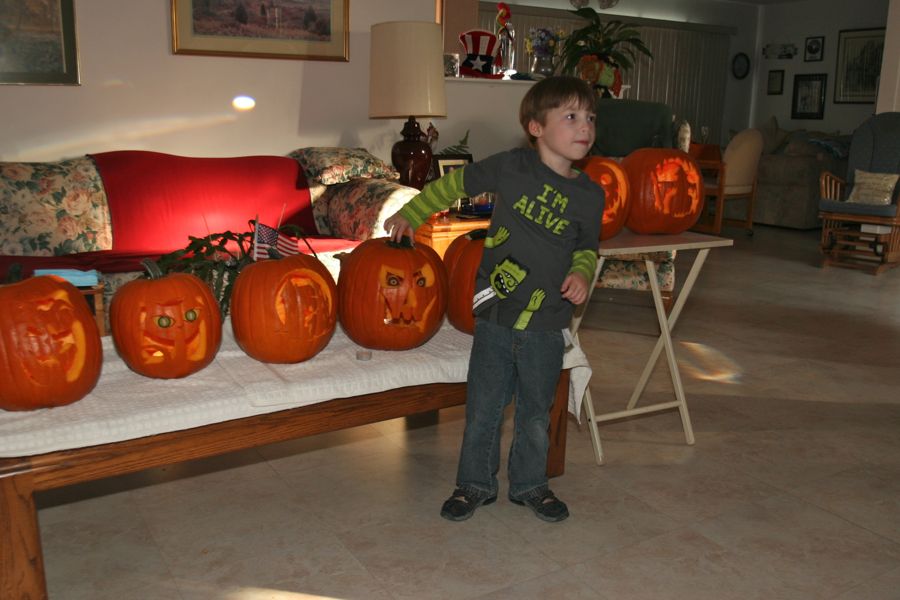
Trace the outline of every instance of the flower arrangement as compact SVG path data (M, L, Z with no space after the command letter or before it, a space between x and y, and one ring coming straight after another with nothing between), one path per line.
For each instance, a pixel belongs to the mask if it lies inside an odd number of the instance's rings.
M561 32L555 32L546 28L531 28L525 42L526 52L537 57L551 57L556 54L561 36Z

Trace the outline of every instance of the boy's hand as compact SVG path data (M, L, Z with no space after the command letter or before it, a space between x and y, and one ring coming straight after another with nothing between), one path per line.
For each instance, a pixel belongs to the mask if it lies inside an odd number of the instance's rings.
M398 212L386 219L384 224L385 230L393 241L399 243L404 236L408 237L412 241L414 237L414 231L407 219Z
M588 284L583 275L576 273L569 273L562 284L561 291L562 297L577 305L582 304L587 298Z

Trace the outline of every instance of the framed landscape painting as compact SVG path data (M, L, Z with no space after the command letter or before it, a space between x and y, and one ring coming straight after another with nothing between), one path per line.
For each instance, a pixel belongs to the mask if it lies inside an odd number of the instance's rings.
M877 95L877 86L880 73L882 56L884 48L885 28L870 29L841 30L839 34L835 81L834 103L874 103Z
M347 61L349 45L349 0L171 0L173 47L174 54L188 54L293 59Z
M47 0L41 3L20 1L1 3L3 9L0 24L0 84L52 84L79 85L79 74L75 27L74 0Z

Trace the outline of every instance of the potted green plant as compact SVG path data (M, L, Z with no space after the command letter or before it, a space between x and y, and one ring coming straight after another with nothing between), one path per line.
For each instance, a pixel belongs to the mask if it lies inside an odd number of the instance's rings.
M577 75L589 81L606 96L611 92L617 95L621 84L621 72L630 70L641 54L653 58L652 53L642 40L637 29L621 21L613 20L604 22L596 11L588 6L571 12L587 21L586 25L573 31L565 38L560 55L559 72Z

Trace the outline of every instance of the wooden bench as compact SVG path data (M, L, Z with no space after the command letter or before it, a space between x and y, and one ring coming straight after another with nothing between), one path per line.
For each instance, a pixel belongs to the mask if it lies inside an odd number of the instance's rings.
M44 567L34 494L42 491L259 446L465 404L465 383L436 383L406 387L326 402L119 442L16 458L0 458L0 599L47 599ZM564 472L569 385L569 370L564 370L561 375L551 416L551 444L548 461L548 476L558 476Z

